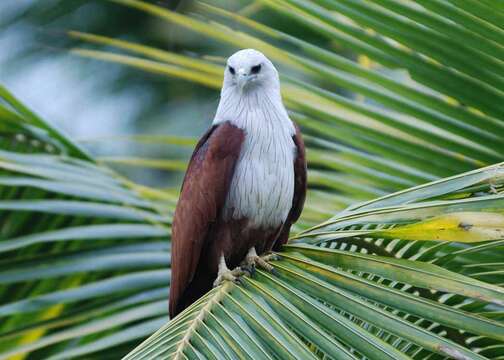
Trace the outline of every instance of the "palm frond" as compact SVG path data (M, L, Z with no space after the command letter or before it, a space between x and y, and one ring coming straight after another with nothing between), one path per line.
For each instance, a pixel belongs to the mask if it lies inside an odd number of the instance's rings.
M498 359L504 357L503 185L504 81L502 10L495 1L450 1L260 0L261 7L317 34L323 41L315 44L244 15L207 4L196 3L196 15L185 15L139 0L113 0L120 5L128 6L235 48L253 47L262 51L282 68L283 96L292 117L302 126L308 148L309 172L308 201L297 229L305 229L277 254L274 274L259 271L239 284L227 283L213 290L168 323L167 302L170 281L169 244L170 219L177 193L137 185L105 167L103 162L182 171L183 164L175 160L113 157L97 163L79 146L30 111L2 87L0 91L0 207L3 216L0 222L0 293L0 358L99 358L104 351L117 358L126 354L137 341L162 328L125 357L129 359L153 358L228 359L240 358L433 359ZM73 53L186 80L214 89L220 88L223 64L211 57L182 55L136 43L73 31L69 36L114 50L75 48ZM188 146L188 139L140 137L131 140Z
M127 337L118 337L107 346L130 342L147 335L166 320L169 279L169 217L161 215L166 206L146 200L137 194L125 181L108 169L98 165L76 145L27 110L2 87L0 95L7 103L0 104L1 122L4 127L0 155L1 220L0 265L1 302L0 307L0 358L9 358L20 354L37 353L38 350L63 343L90 347L90 341L100 334L105 335L115 328L138 329Z
M480 336L497 345L504 339L502 324L475 312L461 310L417 292L424 290L435 291L477 300L482 308L491 309L494 303L501 308L504 304L504 289L454 273L431 264L322 248L310 245L289 246L279 255L281 260L272 263L277 271L272 275L261 271L251 278L245 277L242 286L229 283L214 290L174 319L126 357L127 359L174 358L219 358L219 354L228 354L228 358L277 358L314 358L327 356L351 360L363 356L371 358L406 359L420 351L435 353L459 359L485 359L472 350L469 343L457 343L459 337ZM444 335L432 329L433 325L444 328ZM369 274L382 280L369 279L362 274ZM398 284L409 286L408 290L398 289Z

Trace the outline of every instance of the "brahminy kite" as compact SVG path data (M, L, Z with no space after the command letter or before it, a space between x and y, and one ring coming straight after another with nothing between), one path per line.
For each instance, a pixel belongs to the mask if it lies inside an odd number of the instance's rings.
M235 280L256 265L271 270L271 266L262 258L258 256L280 248L287 240L291 226L300 216L304 203L306 191L306 165L304 145L299 128L291 121L281 99L279 75L272 62L260 52L252 49L245 49L235 53L227 61L219 105L211 127L198 142L191 158L182 186L181 193L174 216L172 231L172 269L170 296L170 314L172 318L212 288L227 280Z

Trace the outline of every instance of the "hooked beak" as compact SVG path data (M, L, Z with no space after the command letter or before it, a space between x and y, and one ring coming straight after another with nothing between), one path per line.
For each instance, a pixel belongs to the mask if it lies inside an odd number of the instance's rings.
M237 85L241 92L243 89L249 81L251 77L243 68L239 68L241 69L238 69L236 79Z

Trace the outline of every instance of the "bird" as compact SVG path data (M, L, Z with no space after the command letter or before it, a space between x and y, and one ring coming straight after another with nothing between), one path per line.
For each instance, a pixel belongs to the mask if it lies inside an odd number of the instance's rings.
M290 119L282 101L279 74L272 62L262 53L253 49L242 49L227 59L218 107L211 126L198 142L191 157L182 185L172 224L172 251L169 308L170 318L174 317L214 287L226 281L236 281L248 271L258 266L271 271L273 267L268 263L270 251L277 251L287 242L291 226L300 217L305 201L307 182L305 147L299 127Z

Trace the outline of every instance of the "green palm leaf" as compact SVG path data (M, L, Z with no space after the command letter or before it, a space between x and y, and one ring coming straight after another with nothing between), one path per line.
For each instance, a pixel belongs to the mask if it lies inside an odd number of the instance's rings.
M131 359L173 358L216 359L255 358L416 359L501 359L504 355L504 258L504 179L502 150L504 143L504 84L502 7L493 1L405 1L261 0L258 6L316 34L323 39L318 44L234 12L200 2L195 5L196 16L188 16L137 0L115 0L117 4L131 7L233 47L257 47L282 68L284 100L293 119L301 125L308 148L310 194L297 233L273 262L275 274L259 271L239 284L224 283L168 323L167 305L170 277L169 229L176 193L137 185L107 168L104 163L182 171L185 164L172 159L105 157L96 162L82 148L27 109L7 91L0 87L0 208L2 212L0 223L0 358L45 358L56 359L120 357ZM73 53L186 80L217 90L221 85L222 63L214 58L187 56L131 42L73 31L69 35L87 43L114 49L76 48ZM186 146L195 140L156 136L139 136L123 140ZM361 60L341 55L341 48ZM135 344L160 329L131 352Z
M96 165L80 148L20 105L3 87L0 94L6 103L0 105L0 112L5 115L2 124L12 135L2 143L0 154L1 212L0 271L2 300L0 304L0 358L9 358L19 354L36 353L41 349L77 339L84 344L99 334L106 335L113 329L135 327L138 331L115 340L115 344L132 341L147 335L166 320L166 301L169 283L169 217L163 214L166 205L146 200L130 187L128 182L104 167Z

